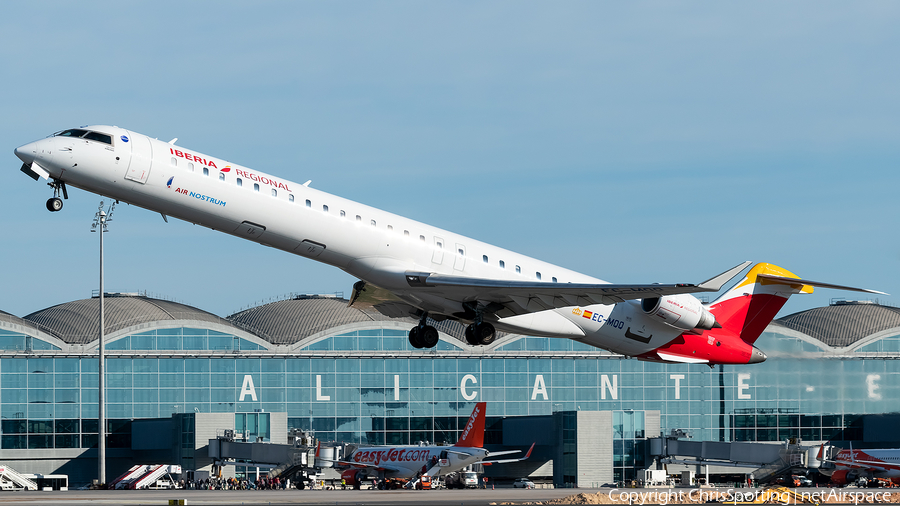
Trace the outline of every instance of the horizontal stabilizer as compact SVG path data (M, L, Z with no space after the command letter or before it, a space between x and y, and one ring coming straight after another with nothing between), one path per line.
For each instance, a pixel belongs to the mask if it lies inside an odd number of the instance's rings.
M757 278L763 279L769 282L787 285L804 285L816 287L862 292L883 295L888 295L887 293L874 290L840 285L807 280L803 279L778 276L766 274L757 274Z
M536 443L533 443L529 449L524 457L517 459L506 459L489 461L485 461L479 462L483 465L502 464L507 463L520 462L525 460L529 458L531 454ZM512 453L518 453L521 451L519 450L512 451L493 453L490 454L491 456L495 456Z

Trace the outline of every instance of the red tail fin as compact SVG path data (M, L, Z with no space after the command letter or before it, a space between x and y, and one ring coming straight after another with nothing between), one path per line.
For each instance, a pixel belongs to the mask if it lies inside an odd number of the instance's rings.
M479 402L476 405L456 445L460 447L468 447L479 448L483 447L485 426L486 402Z
M790 295L800 293L812 293L813 287L802 283L792 284L765 278L766 275L798 279L793 273L772 264L760 263L750 269L743 280L717 300L709 308L723 328L741 337L745 342L753 344L787 301Z

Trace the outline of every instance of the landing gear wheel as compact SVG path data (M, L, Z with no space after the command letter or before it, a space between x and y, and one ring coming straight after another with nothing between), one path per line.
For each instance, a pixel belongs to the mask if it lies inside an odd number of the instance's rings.
M63 202L61 198L56 197L48 199L46 205L47 209L52 212L56 212L60 211L63 207Z
M475 337L475 334L473 328L474 325L468 325L465 329L465 339L468 344L475 346L479 344Z
M490 323L482 322L473 326L473 336L480 345L490 345L494 340L496 335L494 327Z
M419 327L413 327L409 332L409 341L411 345L415 348L420 349L424 347L424 345Z
M438 344L439 340L439 335L437 330L432 326L429 325L419 329L419 338L424 348L433 348Z

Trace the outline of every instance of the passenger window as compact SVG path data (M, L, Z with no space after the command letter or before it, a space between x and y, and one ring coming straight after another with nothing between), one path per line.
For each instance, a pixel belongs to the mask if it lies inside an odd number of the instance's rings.
M393 227L390 225L388 225L387 228L390 232L391 231L393 230Z
M557 283L558 281L556 277L552 277L552 281L553 283Z
M463 249L458 249L458 254L460 257L464 257L465 255L465 253Z
M293 194L289 194L289 202L294 202L294 196Z
M329 210L328 206L327 205L323 205L323 211L327 213Z
M340 216L342 217L346 217L346 214L344 210L341 210L340 212Z
M225 174L221 172L220 171L218 179L221 181L225 181Z
M361 222L361 217L360 215L356 215L356 220L357 222Z
M271 191L271 195L274 197L277 197L277 190L273 188Z
M501 269L505 269L505 262L502 260L500 260L499 263L499 265Z
M236 180L236 185L239 187L243 186L242 185L242 179L238 178Z
M425 237L424 235L420 235L420 237L419 237L422 242L425 242Z
M189 161L188 166L189 171L193 172L194 171L194 167L193 163L190 163Z
M404 230L404 235L405 237L409 237L410 234L408 230Z
M170 161L170 164L174 167L178 166L177 165L177 159L174 157L172 157Z
M442 249L442 243L438 241L437 243L436 241L436 245L438 249Z
M311 208L311 200L307 199L305 202L305 206L308 208Z
M541 274L540 272L536 272L536 276L537 280L541 280Z
M258 183L254 183L254 191L258 192L260 188Z
M487 264L488 262L489 264L489 260L487 255L483 255L483 262Z
M521 267L518 265L516 265L515 270L517 274L521 274Z
M203 174L204 176L208 176L209 174L209 169L207 167L203 167Z
M376 222L375 220L371 220L371 226L374 226L372 227L376 226Z

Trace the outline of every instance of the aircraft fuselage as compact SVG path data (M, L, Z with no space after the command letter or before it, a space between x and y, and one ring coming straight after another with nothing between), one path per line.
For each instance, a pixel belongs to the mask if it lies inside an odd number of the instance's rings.
M38 174L76 187L337 267L370 284L390 292L409 305L429 313L471 321L478 295L450 287L438 290L415 286L408 274L419 272L479 279L557 283L605 284L602 280L324 192L308 186L117 127L93 126L69 131L17 148L16 155L26 163L22 170L35 178ZM685 331L646 316L637 299L612 304L580 304L515 314L501 310L488 314L497 329L529 335L568 338L630 356L645 355L678 337ZM718 358L718 362L746 363L750 348L743 345L735 357ZM84 130L101 137L100 141L77 136Z

